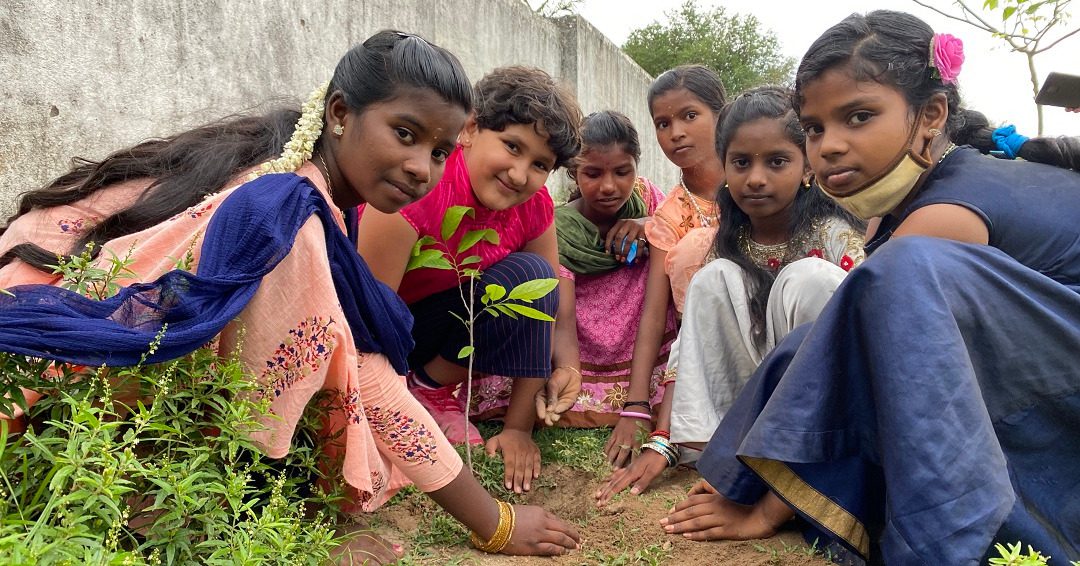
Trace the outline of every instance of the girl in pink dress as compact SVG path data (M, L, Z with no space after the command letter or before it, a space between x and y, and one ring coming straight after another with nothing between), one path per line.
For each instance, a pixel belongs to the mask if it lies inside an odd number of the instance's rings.
M648 252L643 224L665 195L635 170L641 152L636 129L627 117L611 110L590 114L582 123L582 152L571 162L568 173L578 184L568 203L555 208L555 223L559 247L559 276L562 284L572 290L572 299L560 303L559 317L576 320L577 359L570 362L582 375L581 392L565 413L548 418L545 424L570 427L614 426L619 420L629 385L629 371L649 271ZM505 377L491 376L476 380L479 415L484 418L499 414L507 405L510 381ZM656 384L665 366L666 347L653 363L652 401L660 402ZM669 312L664 340L669 343L674 334L674 315Z

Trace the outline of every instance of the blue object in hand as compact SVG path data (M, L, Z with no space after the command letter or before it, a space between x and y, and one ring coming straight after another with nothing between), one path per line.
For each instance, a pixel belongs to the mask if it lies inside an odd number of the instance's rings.
M626 265L631 265L637 257L638 247L639 242L636 239L631 245L626 257L625 261Z

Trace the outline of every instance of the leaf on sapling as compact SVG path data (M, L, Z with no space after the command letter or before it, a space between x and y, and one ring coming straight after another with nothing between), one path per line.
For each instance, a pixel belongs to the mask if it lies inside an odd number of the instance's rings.
M508 298L530 302L533 300L542 298L556 288L558 284L558 280L553 278L544 278L527 281L515 287L509 294Z
M504 306L521 315L531 319L550 322L554 322L554 318L539 310L523 305L512 303L505 303L499 306Z
M420 250L418 254L410 258L406 268L406 271L422 268L430 268L444 270L452 270L453 267L440 251L429 249L424 250Z
M506 304L497 304L490 307L516 320L518 318L517 314L506 306ZM492 314L496 314L493 311Z
M458 263L461 265L467 265L481 262L481 258L478 256L472 255L474 256L469 256L465 258Z
M500 285L494 284L489 284L485 286L485 294L484 296L488 297L493 301L497 301L501 299L506 296L506 292L505 288Z
M474 346L465 346L461 348L458 354L458 359L462 359L466 358L471 355L474 351Z
M479 230L473 230L466 233L460 242L458 248L458 253L463 253L476 245L479 241L484 240L494 244L498 244L498 234L492 229L483 229Z
M463 206L452 206L447 209L444 215L441 227L441 236L444 241L448 241L457 230L463 218L466 214L474 218L474 212L471 207Z

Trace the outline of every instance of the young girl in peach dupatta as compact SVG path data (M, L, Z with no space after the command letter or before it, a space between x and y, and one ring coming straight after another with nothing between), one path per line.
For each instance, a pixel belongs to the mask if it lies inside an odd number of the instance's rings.
M485 492L404 384L411 318L396 294L376 281L345 234L350 227L341 211L364 203L391 212L424 195L438 179L471 105L470 86L458 61L450 53L412 35L385 30L348 51L326 89L317 91L300 115L291 110L264 117L239 117L118 152L99 163L86 162L46 187L23 196L18 213L0 235L0 286L9 292L0 298L0 350L79 364L135 365L158 333L162 338L149 363L181 357L218 337L222 351L235 351L271 402L265 430L254 435L271 458L288 452L294 427L316 393L328 391L340 407L322 416L324 429L332 437L339 433L344 482L355 506L371 511L409 479L473 531L479 549L510 554L559 554L577 546L575 529L539 508L498 502ZM130 252L132 274L116 296L96 302L65 289L47 266L60 254L79 253L88 242L121 258ZM402 549L377 544L343 548L343 553L382 564L400 557ZM279 151L294 122L298 125L281 158L264 163Z

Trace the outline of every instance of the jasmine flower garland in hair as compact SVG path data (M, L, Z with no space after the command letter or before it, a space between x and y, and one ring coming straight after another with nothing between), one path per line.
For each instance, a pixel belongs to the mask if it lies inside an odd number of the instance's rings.
M329 83L325 83L313 91L302 107L301 116L298 120L291 138L284 146L281 157L262 164L258 170L250 175L249 180L267 173L276 173L296 171L308 160L312 157L314 145L322 133L325 98Z

